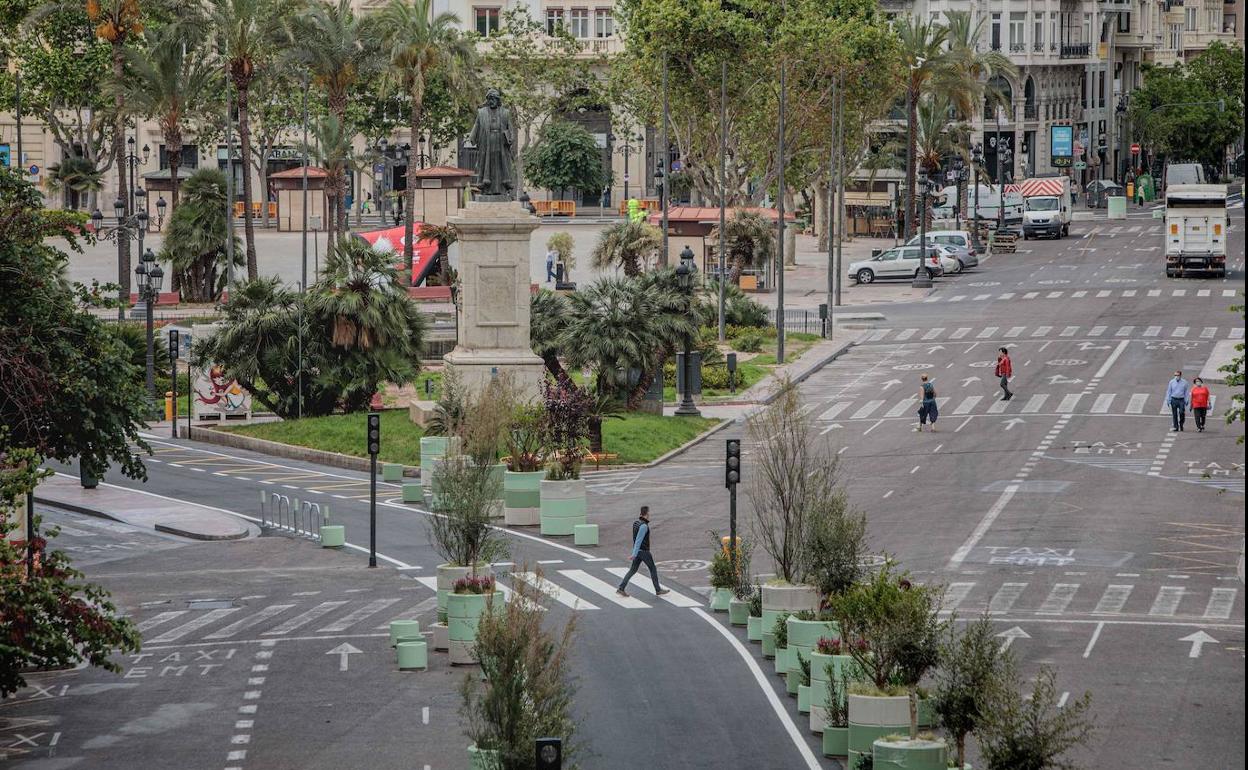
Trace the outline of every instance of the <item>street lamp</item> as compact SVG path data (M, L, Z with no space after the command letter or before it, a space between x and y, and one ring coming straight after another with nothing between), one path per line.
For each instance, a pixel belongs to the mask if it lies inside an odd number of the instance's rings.
M627 202L630 198L629 193L630 171L630 156L634 149L641 149L633 145L634 142L640 143L644 141L644 137L639 134L633 135L626 134L624 137L618 137L613 134L608 134L608 142L622 141L620 150L624 157L623 190L623 199Z
M974 196L974 220L973 227L978 234L979 218L979 183L980 185L979 173L983 158L983 149L982 144L978 143L972 148L972 157L974 168L974 181L975 185Z
M167 204L163 196L159 196L156 205L158 216L158 231L163 231L163 222L166 210Z
M931 276L927 267L926 215L927 211L927 199L930 181L927 174L926 169L919 169L916 179L920 194L920 206L918 214L920 231L919 248L919 264L912 282L912 288L932 288Z
M112 202L116 223L110 231L103 228L104 213L97 208L89 215L97 237L115 240L121 245L129 242L132 230L137 235L139 252L142 253L144 240L148 225L149 217L145 209L139 211L133 216L127 216L125 200L119 196ZM119 320L124 319L124 307L129 298L119 296ZM143 293L139 291L140 304L132 309L132 317L142 312ZM141 187L135 190L135 197L147 194Z
M964 161L961 157L954 157L950 174L955 184L955 200L954 204L955 220L956 229L961 230L961 194L963 190L963 184L967 177Z
M701 416L693 400L693 378L695 370L694 352L692 350L692 335L687 333L684 337L683 352L680 357L682 388L681 400L674 413L678 416ZM675 270L679 287L689 303L690 314L693 310L692 300L693 276L697 271L694 261L694 252L687 245L680 254L680 263Z
M163 270L157 262L154 254L150 248L142 252L139 265L135 268L140 298L145 307L146 325L146 384L149 396L155 405L156 395L154 377L154 363L153 308L158 300L163 280Z

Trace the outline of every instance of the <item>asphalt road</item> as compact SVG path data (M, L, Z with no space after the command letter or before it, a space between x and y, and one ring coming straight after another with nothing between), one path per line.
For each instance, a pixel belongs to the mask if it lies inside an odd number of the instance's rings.
M1160 410L1165 383L1174 368L1198 372L1216 340L1244 337L1243 317L1227 311L1243 284L1243 216L1237 210L1231 235L1234 260L1228 280L1166 279L1160 263L1160 223L1135 212L1125 222L1079 222L1068 240L1020 242L1019 254L994 256L983 269L943 280L926 300L886 307L887 322L803 384L802 393L822 433L838 451L851 498L867 512L873 549L893 555L920 579L946 584L946 607L964 617L990 611L1028 672L1045 663L1058 666L1060 687L1074 696L1091 689L1101 729L1081 760L1100 769L1153 765L1242 767L1243 745L1225 736L1241 734L1244 712L1244 602L1235 567L1243 534L1243 426L1221 422L1230 391L1220 385L1207 433L1172 433ZM580 628L575 663L580 685L577 702L592 767L835 767L809 755L816 745L754 644L691 604L700 603L713 530L727 530L727 495L722 486L722 439L743 432L738 425L661 468L590 473L591 518L602 526L602 546L585 550L525 533L511 534L515 564L542 565L554 587L551 621L576 611ZM354 545L368 543L367 486L359 474L161 438L145 490L255 516L262 491L326 502ZM387 572L426 590L439 560L429 546L422 512L398 502L397 488L383 484L377 538ZM646 594L643 572L624 607L609 592L627 548L629 522L642 502L655 509L655 553L676 604ZM921 372L931 375L943 400L937 433L913 433L913 399ZM249 751L259 766L281 766L298 742L282 733L258 734ZM990 364L1001 344L1013 351L1016 399L1000 403ZM312 596L255 623L260 636L325 601ZM173 640L191 642L237 620L221 617ZM148 645L180 627L181 616L149 628ZM748 534L749 496L742 493L742 527ZM305 675L301 686L315 692L322 677ZM388 605L365 622L384 620Z

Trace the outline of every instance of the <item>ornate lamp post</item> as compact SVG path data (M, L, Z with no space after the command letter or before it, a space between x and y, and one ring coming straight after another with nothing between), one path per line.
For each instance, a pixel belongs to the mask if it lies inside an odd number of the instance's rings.
M979 173L983 158L983 149L982 144L976 143L972 150L972 157L974 168L974 182L975 186L974 195L974 218L973 227L978 234L979 218L979 186L980 182Z
M158 225L157 227L158 231L163 231L163 221L166 213L167 203L163 196L159 196L156 204L158 215Z
M146 386L153 404L157 403L154 378L154 327L153 309L158 300L163 280L163 270L157 262L154 254L150 248L142 253L139 265L135 268L140 298L145 307L146 325Z
M693 400L693 375L695 370L691 334L686 334L684 338L684 349L681 358L681 377L683 385L681 400L674 413L678 416L701 416ZM690 310L692 313L692 300L693 278L697 271L694 261L695 254L687 245L680 254L680 263L676 269L679 287L690 303Z
M132 230L137 236L140 254L142 253L145 234L147 230L149 217L145 209L141 209L133 216L127 216L125 201L120 196L112 203L117 224L110 230L103 229L104 214L97 208L89 216L98 237L114 240L121 244L128 244ZM124 320L124 307L129 297L119 297L118 320ZM139 303L132 311L132 317L143 312L144 294L139 291ZM147 194L139 187L135 192L135 197Z
M920 168L917 174L917 185L920 196L920 206L918 214L920 234L919 245L919 267L916 271L912 284L912 288L929 288L933 285L927 264L928 256L927 251L926 228L927 202L930 181L926 169Z

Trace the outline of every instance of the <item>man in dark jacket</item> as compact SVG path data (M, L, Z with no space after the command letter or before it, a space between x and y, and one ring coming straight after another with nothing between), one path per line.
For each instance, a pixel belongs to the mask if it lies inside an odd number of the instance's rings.
M666 589L662 589L659 583L656 566L650 551L650 523L648 506L642 505L640 510L638 519L632 524L633 545L630 555L631 565L629 570L621 582L616 593L621 596L627 596L625 588L642 563L646 564L651 575L656 595L663 595L670 592Z

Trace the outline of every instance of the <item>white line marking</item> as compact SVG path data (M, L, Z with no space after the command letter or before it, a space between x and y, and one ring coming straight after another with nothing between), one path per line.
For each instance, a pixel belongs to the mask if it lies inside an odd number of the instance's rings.
M597 606L577 596L544 578L539 581L535 573L529 572L511 572L512 578L521 580L562 604L576 610L598 610Z
M1161 586L1152 606L1149 611L1150 616L1174 616L1179 605L1186 591L1185 587L1173 586Z
M208 612L187 623L169 630L158 636L148 641L152 644L175 641L198 629L211 624L239 610L236 608L219 608Z
M1097 605L1093 610L1091 614L1120 614L1133 590L1134 586L1129 584L1110 584L1105 590Z
M1230 617L1237 593L1237 588L1213 588L1203 617L1210 619L1226 619Z
M959 547L950 560L948 569L957 569L987 532L997 518L1020 488L1018 484L1009 484L964 543Z
M241 619L202 638L207 639L225 639L253 626L257 625L289 609L296 605L290 604L277 604L268 606L249 616Z
M620 606L631 609L647 609L651 606L633 597L621 597L616 592L616 587L582 570L575 569L559 570L559 574L579 584L594 593L615 603Z
M669 588L668 593L659 598L678 607L686 608L703 606L703 602L685 596ZM637 580L630 584L630 588L637 588L649 594L654 595L653 586L646 580ZM627 574L627 568L619 567L608 567L605 571L620 578Z
M359 607L333 623L324 627L317 629L318 633L335 633L344 631L355 623L398 602L397 598L390 599L378 599Z
M989 602L989 613L1003 613L1009 611L1025 589L1029 583L1006 582L1002 584Z
M176 611L169 611L160 613L137 624L136 627L138 631L143 632L147 631L159 625L163 624L186 614L188 610L180 610Z
M1130 343L1129 340L1123 340L1118 343L1117 348L1111 353L1105 362L1092 377L1095 379L1103 379L1112 367L1122 353Z
M333 610L347 603L346 601L332 601L322 603L286 621L280 625L263 633L262 635L280 635L288 633L306 624L314 621Z
M1049 595L1037 611L1040 614L1060 614L1064 612L1073 600L1080 586L1078 583L1057 583L1052 588Z
M1098 623L1082 655L1083 658L1089 658L1092 651L1105 625L1103 621Z

